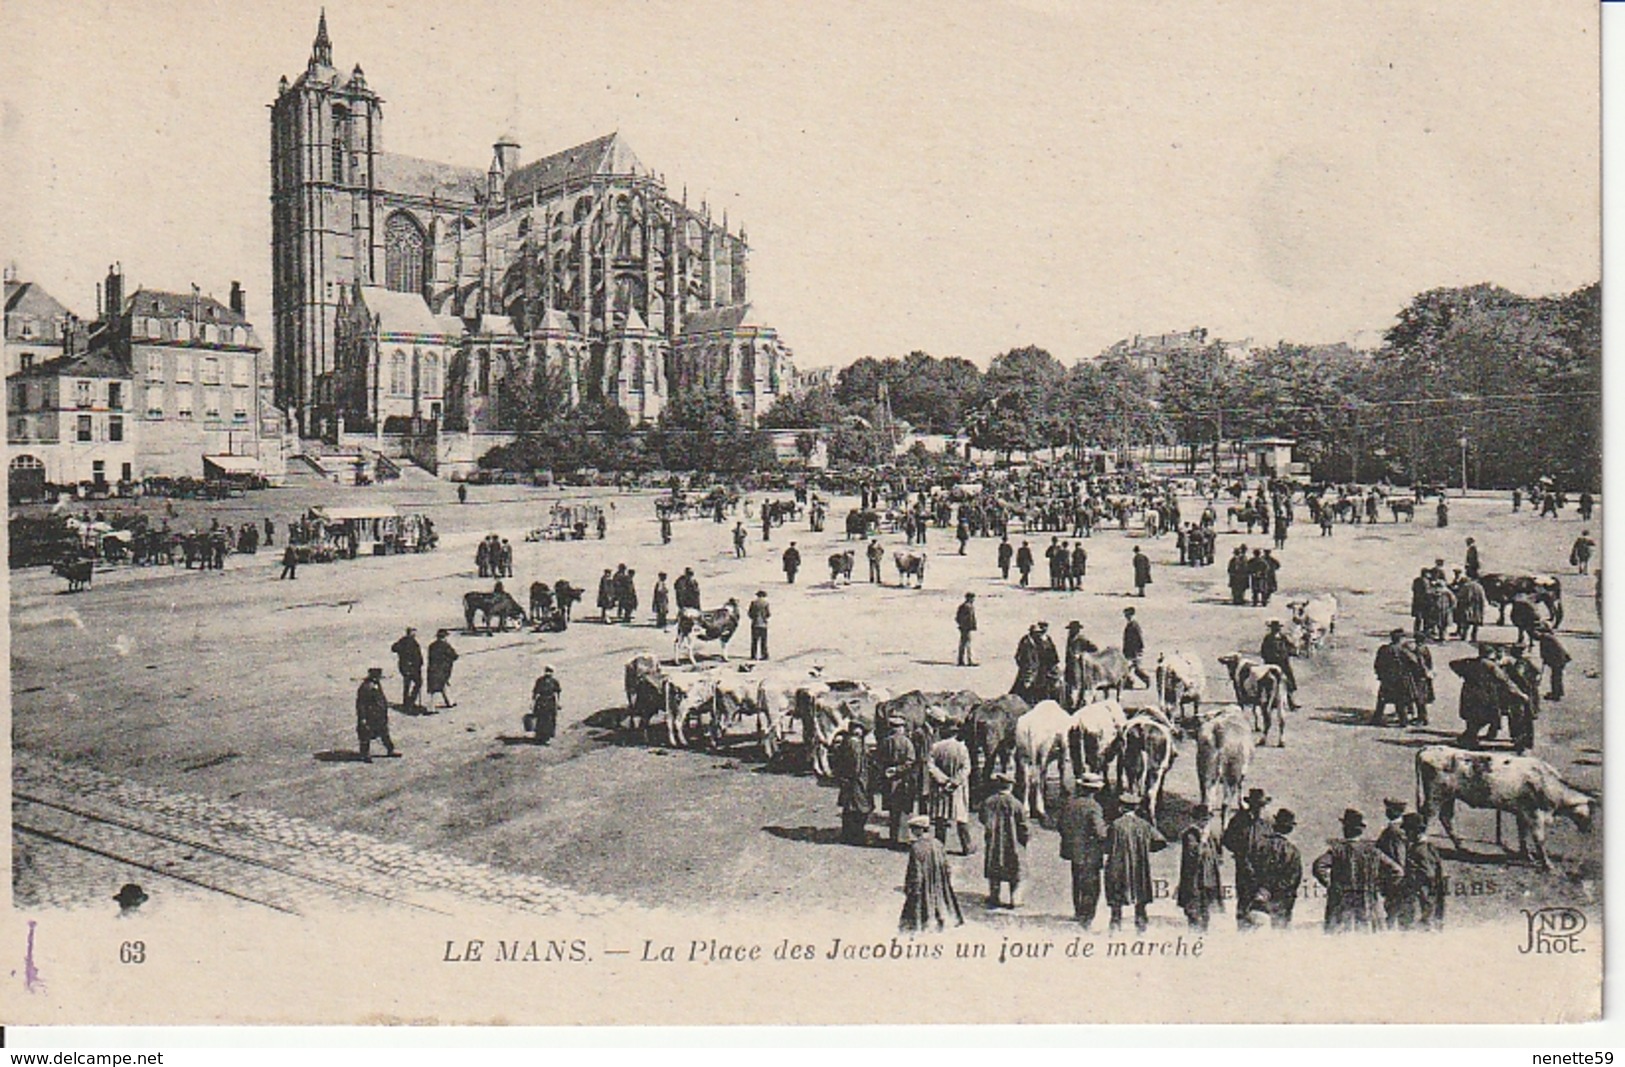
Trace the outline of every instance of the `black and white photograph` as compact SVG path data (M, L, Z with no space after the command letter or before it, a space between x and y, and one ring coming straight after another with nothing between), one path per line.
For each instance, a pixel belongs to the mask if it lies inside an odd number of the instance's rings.
M16 1024L1578 1023L1602 1016L1604 871L1601 22L1595 2L845 3L109 3L8 0L0 84L9 639L10 905L0 922L0 1015Z

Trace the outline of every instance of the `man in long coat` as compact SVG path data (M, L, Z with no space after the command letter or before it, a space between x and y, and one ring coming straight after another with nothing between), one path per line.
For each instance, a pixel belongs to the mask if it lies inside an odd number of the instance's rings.
M1149 559L1138 546L1134 547L1132 559L1133 579L1137 596L1145 597L1145 586L1152 584L1151 564Z
M1070 863L1074 917L1087 929L1092 925L1099 903L1105 842L1108 830L1096 793L1104 784L1101 776L1087 771L1079 775L1075 784L1075 795L1065 801L1057 817L1057 827L1060 839L1060 857Z
M904 885L905 902L899 920L899 931L912 934L929 930L933 925L938 932L942 931L950 917L956 926L963 925L963 916L951 882L951 872L943 845L930 833L931 821L927 816L921 815L909 819L911 841Z
M371 763L370 746L372 740L382 741L389 756L396 756L396 751L389 733L389 705L382 686L382 668L374 667L368 670L366 677L358 688L355 699L356 725L360 756L363 762Z
M610 568L605 568L598 585L596 604L600 611L600 622L605 623L610 622L610 611L615 605L615 598L616 580Z
M1455 587L1456 607L1456 638L1477 643L1487 607L1487 598L1481 583L1470 573Z
M1379 889L1385 873L1403 876L1403 869L1376 848L1373 842L1361 839L1366 821L1358 810L1346 809L1342 817L1343 838L1329 842L1329 848L1312 865L1312 874L1326 889L1326 902L1323 926L1326 933L1353 931L1379 932L1384 928Z
M1405 630L1396 627L1390 633L1390 643L1378 647L1374 662L1374 671L1378 681L1379 689L1371 721L1372 725L1383 725L1386 706L1393 703L1401 726L1408 725L1417 705L1414 675L1403 645Z
M931 781L930 810L937 839L946 843L949 823L956 825L963 855L971 855L975 849L969 830L970 800L970 754L965 742L950 732L931 746L927 770Z
M403 698L401 704L403 711L421 707L421 694L423 683L423 651L416 638L414 628L407 627L403 636L391 646L391 651L396 655L398 669L403 681Z
M548 665L533 686L532 706L533 733L535 742L542 745L548 745L556 733L558 712L562 688L556 677L552 667Z
M1376 839L1376 848L1387 856L1403 871L1406 863L1407 840L1403 832L1401 821L1408 805L1402 800L1384 799L1384 806L1387 823ZM1391 872L1379 880L1379 891L1383 900L1386 925L1391 928L1395 925L1398 902L1402 893L1401 876Z
M1026 875L1026 847L1031 833L1025 809L1012 793L1013 778L1002 770L991 777L996 791L984 802L981 817L984 828L984 874L988 881L987 907L994 908L1000 906L1001 883L1009 883L1009 906L1012 910L1020 906L1020 887Z
M1495 658L1495 649L1487 644L1480 644L1477 658L1462 658L1450 662L1451 670L1462 678L1459 707L1459 714L1464 724L1463 732L1457 740L1458 747L1476 750L1480 744L1479 734L1488 728L1492 737L1498 733L1502 714L1508 707L1527 706L1529 698L1511 679Z
M1034 556L1029 543L1024 541L1018 550L1016 556L1016 564L1019 575L1019 583L1022 588L1030 585L1030 575L1035 563Z
M1031 624L1028 631L1018 642L1015 654L1017 673L1011 692L1031 704L1037 702L1041 677L1040 673L1042 622Z
M692 567L687 567L673 584L673 593L676 606L679 612L684 609L691 608L695 610L701 610L701 597L699 584L693 573Z
M1142 800L1138 794L1128 790L1120 796L1121 812L1108 829L1106 840L1105 892L1110 914L1109 930L1121 929L1123 907L1133 905L1136 930L1142 934L1148 927L1147 906L1154 897L1150 869L1150 853L1166 846L1167 840L1135 810Z
M1268 830L1264 819L1264 810L1270 799L1262 789L1254 787L1249 790L1243 802L1243 808L1233 816L1224 831L1222 839L1223 848L1231 852L1235 862L1236 914L1238 929L1245 931L1252 928L1251 910L1256 882L1251 863L1257 840Z
M1233 604L1239 606L1244 604L1250 581L1249 566L1244 545L1234 550L1227 566L1228 582Z
M865 827L868 818L874 809L867 739L867 728L861 720L852 720L845 737L835 746L830 759L839 783L838 803L841 813L841 838L844 843L862 846L868 842Z
M441 706L445 708L455 707L455 703L450 701L447 692L450 677L458 654L448 641L449 631L442 628L437 631L435 640L429 645L427 652L427 687L431 700L437 693L443 702Z
M1271 828L1262 834L1255 835L1248 861L1255 881L1254 909L1261 905L1270 918L1272 928L1281 929L1290 927L1296 901L1303 879L1303 863L1299 849L1287 839L1297 823L1293 811L1284 808L1276 811Z
M1402 828L1406 838L1405 872L1401 880L1402 890L1398 899L1398 925L1402 928L1442 929L1446 899L1448 895L1448 881L1439 852L1423 838L1424 822L1422 815L1413 812L1403 815Z
M904 821L913 814L918 786L915 749L908 735L906 718L896 714L888 719L888 735L879 744L876 754L876 762L879 772L879 785L883 806L889 817L889 840L894 847L902 843L901 833Z
M1183 911L1192 930L1204 932L1208 929L1212 910L1222 908L1222 876L1218 843L1214 837L1210 809L1198 803L1191 811L1191 822L1181 834L1181 863L1176 902Z

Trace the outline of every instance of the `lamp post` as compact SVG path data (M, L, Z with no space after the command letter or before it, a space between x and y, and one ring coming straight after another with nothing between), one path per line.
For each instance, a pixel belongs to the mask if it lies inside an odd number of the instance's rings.
M1461 463L1461 476L1462 496L1466 497L1468 486L1468 457L1467 453L1468 443L1465 427L1461 432L1458 442L1460 447Z

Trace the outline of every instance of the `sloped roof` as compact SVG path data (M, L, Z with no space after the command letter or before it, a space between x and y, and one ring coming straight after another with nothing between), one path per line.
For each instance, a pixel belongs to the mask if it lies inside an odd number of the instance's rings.
M30 282L6 281L4 285L4 312L31 315L42 320L56 319L69 310L36 283Z
M375 164L375 183L381 190L418 196L462 201L472 203L483 186L484 174L479 170L388 152L379 152Z
M506 195L511 199L526 197L537 191L545 192L571 181L599 174L627 174L648 175L648 171L617 132L598 138L521 166L508 176L505 186Z
M103 349L94 349L74 356L57 357L11 375L8 380L66 377L81 378L126 379L131 377L131 371L122 362Z
M247 318L209 295L198 295L167 292L142 288L131 294L126 300L124 310L126 314L142 317L181 318L201 323L249 326Z
M420 294L397 292L374 286L359 286L360 301L368 312L378 317L381 332L436 335L449 333L439 317L434 316ZM450 335L456 336L462 333L460 325Z
M748 303L702 310L687 317L683 325L682 334L693 334L717 332L737 329L743 326L766 327L755 317L753 305Z
M540 327L543 331L569 334L577 332L573 321L567 313L555 308L547 310L542 317Z
M489 335L511 335L515 333L511 317L507 316L490 314L482 314L478 323L477 330L480 334Z

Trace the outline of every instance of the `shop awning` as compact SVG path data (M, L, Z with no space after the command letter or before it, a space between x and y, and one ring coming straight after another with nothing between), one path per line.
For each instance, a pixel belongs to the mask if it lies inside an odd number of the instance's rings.
M259 460L255 457L231 455L221 455L211 456L205 455L203 459L206 478L212 473L222 475L246 475L259 473L260 469Z
M386 505L370 505L366 506L332 507L318 506L311 509L313 515L325 521L334 523L358 520L371 520L396 517L398 514L394 508Z

